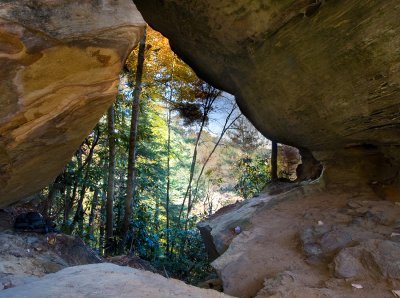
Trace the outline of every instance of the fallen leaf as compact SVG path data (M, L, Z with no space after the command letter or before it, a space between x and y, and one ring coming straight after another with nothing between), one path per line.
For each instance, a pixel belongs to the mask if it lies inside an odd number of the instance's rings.
M392 290L392 294L393 293L395 297L400 297L400 290Z

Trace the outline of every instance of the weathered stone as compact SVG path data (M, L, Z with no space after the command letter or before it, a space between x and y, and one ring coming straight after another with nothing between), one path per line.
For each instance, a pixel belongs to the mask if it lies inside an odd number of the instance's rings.
M335 257L334 262L334 268L336 277L343 278L363 277L363 273L365 270L359 259L358 251L356 254L353 248L347 248L349 249L344 249Z
M358 207L353 203L351 203L353 209L348 212L359 217L363 220L368 220L374 223L389 226L394 225L398 219L398 211L400 207L393 202L387 201L359 201L359 206Z
M62 234L50 234L44 235L32 233L17 233L8 231L6 232L0 232L0 275L6 275L6 277L15 279L16 277L33 276L41 276L48 273L56 272L66 267L71 266L103 262L91 249L86 246L80 238Z
M266 193L217 214L205 222L215 243L220 242L224 238L217 235L228 230L230 220L240 221L242 214L249 220L249 225L243 232L233 237L229 242L225 242L228 247L212 264L222 280L225 293L240 297L253 297L258 293L258 297L315 297L390 297L389 287L398 288L400 281L397 276L399 242L386 239L396 240L390 235L399 230L400 206L392 202L380 200L371 189L362 192L358 189L330 189L322 191L319 184L310 183L276 195ZM341 278L356 278L357 282L363 285L364 290L357 292L360 296L355 296L351 284ZM378 293L389 293L386 296ZM335 263L340 263L335 269ZM361 219L357 223L354 219Z
M399 261L400 257L400 243L387 240L381 240L371 239L363 242L357 246L343 249L335 258L334 263L335 274L339 277L346 278L364 278L368 276L375 278L385 278L400 279L400 265Z
M300 149L299 151L301 156L301 164L297 167L296 171L297 179L298 181L313 180L314 180L320 177L322 173L323 167L321 163L317 161L309 151L304 149Z
M256 298L271 298L269 297L277 298L290 297L297 298L301 298L305 297L310 298L328 298L345 297L345 295L337 295L337 291L333 291L333 290L322 287L323 288L312 288L308 287L297 280L298 278L294 273L285 271L277 274L272 277L265 280L263 289L257 293Z
M324 164L324 181L327 185L338 184L359 185L378 181L384 184L399 184L398 173L400 162L400 125L399 120L400 98L400 37L399 4L397 0L381 1L377 0L355 1L319 1L297 0L285 1L219 0L182 1L174 0L133 0L146 20L155 28L168 37L174 50L196 70L198 74L217 86L234 94L243 112L265 136L279 142L310 150L316 159ZM395 194L400 195L400 187Z
M324 235L323 236L320 241L321 249L323 252L327 254L332 253L338 250L339 249L346 247L352 240L352 236L348 233L346 231L340 230L334 230L330 232L329 232Z
M239 227L243 231L250 227L250 220L255 210L265 205L270 200L264 197L260 197L249 201L240 202L230 205L224 207L219 210L208 219L197 224L199 230L205 243L208 254L211 260L215 259L224 252L229 246L231 242L237 235L234 228Z
M48 0L42 1L26 0L10 1L0 2L0 194L0 207L12 203L40 189L51 182L70 158L73 153L114 99L117 91L118 77L126 56L138 40L144 29L144 22L131 1L125 0L80 1L76 0Z
M0 297L15 298L19 297L43 298L58 297L62 298L73 297L119 297L123 298L134 297L140 298L149 297L188 297L201 298L206 297L215 298L232 297L213 290L201 289L188 285L181 281L165 278L160 275L127 267L123 267L108 263L89 265L71 267L60 271L54 274L48 275L37 281L32 282L28 284L5 290L0 292Z
M221 239L216 231L223 233L231 220L240 220L243 214L249 221L248 227L241 233L230 240L228 250L221 251L221 255L211 265L215 268L223 282L224 293L240 297L254 297L262 287L265 278L278 270L282 271L304 266L304 255L300 254L297 249L296 236L298 232L299 220L303 220L303 213L298 206L304 197L304 193L309 192L304 188L300 187L278 195L272 196L262 194L258 197L249 200L238 209L229 210L224 214L211 218L207 223L215 234L213 243L218 243Z
M316 243L307 243L303 245L303 249L306 255L311 257L316 256L318 256L322 254L323 252L320 245Z

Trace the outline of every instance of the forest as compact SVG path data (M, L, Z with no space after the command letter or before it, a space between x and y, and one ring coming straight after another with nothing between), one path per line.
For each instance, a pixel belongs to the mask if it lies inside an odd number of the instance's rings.
M62 232L80 237L92 248L105 258L125 254L138 256L169 275L193 284L199 281L211 270L201 237L196 227L197 223L223 206L256 196L271 179L283 178L292 179L285 156L292 154L295 149L285 146L279 146L279 157L276 163L278 147L263 137L241 113L232 96L213 87L197 77L190 67L177 57L170 48L167 39L149 27L136 50L130 54L123 70L117 98L112 106L82 143L68 164L51 185L40 192L40 209L45 217L50 218Z
M204 0L188 1L166 0L2 0L0 8L0 298L47 298L94 297L98 298L233 297L400 297L400 1L321 1Z

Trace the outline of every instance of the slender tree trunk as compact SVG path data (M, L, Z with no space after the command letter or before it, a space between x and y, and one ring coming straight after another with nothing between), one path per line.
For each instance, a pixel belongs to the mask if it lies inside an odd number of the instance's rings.
M64 207L63 222L63 226L65 226L65 224L68 218L68 211L71 199L71 190L72 190L70 185L69 184L66 188L66 191L64 199Z
M135 173L136 151L136 143L138 122L139 116L140 98L142 83L142 79L144 60L146 36L146 32L142 38L139 44L138 60L136 72L136 79L135 86L133 94L132 111L132 116L131 121L129 145L128 168L127 188L126 192L125 205L125 210L121 232L122 241L121 242L121 250L126 246L130 222L132 215L132 207L133 199L135 188Z
M65 208L64 215L63 230L69 233L71 232L71 227L69 221L70 214L72 210L74 203L76 199L78 188L78 183L80 179L81 175L82 167L82 151L80 146L76 154L78 168L75 172L74 177L74 181L73 186L72 195L67 197L65 201Z
M115 218L117 228L118 227L122 227L122 215L123 203L125 195L125 191L124 187L125 181L124 177L124 173L121 168L118 175L120 175L119 180L120 185L119 190L118 199L116 203L117 212Z
M166 253L168 257L170 253L170 209L169 211L170 205L170 152L171 130L171 110L169 107L167 117L168 132L167 149L167 180L166 201Z
M213 89L208 95L203 105L203 113L202 120L200 126L199 132L198 132L194 148L190 170L188 185L185 194L180 210L178 217L178 227L181 228L181 220L186 200L188 200L188 206L185 218L185 222L184 229L186 232L188 229L188 221L189 215L191 211L192 201L192 185L195 169L197 157L198 148L202 133L205 125L208 118L208 115L211 110L213 104L219 94L217 94ZM180 250L181 256L184 252L184 249L186 245L186 237L181 241ZM173 250L175 245L175 240L171 244L171 251Z
M198 147L205 124L213 103L216 99L214 97L210 98L210 97L206 99L204 106L204 107L202 120L198 134L196 140L192 157L192 160L190 170L189 180L186 192L185 193L184 199L181 205L181 206L178 218L178 223L180 226L180 222L185 204L187 199L188 199L188 212L186 213L190 213L189 206L191 205L192 185L192 184L195 168L197 157Z
M181 228L181 218L185 204L186 200L188 200L184 226L184 231L188 231L188 221L192 206L192 185L195 169L197 158L198 148L202 133L205 125L208 118L208 115L217 96L210 95L206 99L204 104L202 121L200 127L196 140L193 153L188 185L180 210L178 218L178 224ZM187 241L186 237L183 239L181 239L180 248L180 255L184 255L184 251ZM174 247L175 243L172 244L172 250Z
M106 209L106 199L104 193L102 193L101 197L102 197L100 214L100 218L99 223L100 223L99 232L99 250L101 255L105 255L104 249L105 245L105 223L106 213L105 215Z
M44 202L43 209L42 213L45 218L49 218L51 215L51 211L53 203L54 200L60 190L61 187L60 184L62 180L63 176L61 173L49 187L49 192L47 197L45 201Z
M238 119L241 117L241 114L237 116L229 123L229 121L232 115L236 109L235 105L230 112L225 120L225 122L220 134L220 135L212 150L209 154L206 160L203 164L200 172L197 178L194 191L194 195L193 196L196 200L198 191L200 179L201 178L206 166L217 148L226 132L236 121Z
M205 120L206 118L204 115L203 118L197 137L193 153L191 167L190 166L190 171L189 180L186 192L183 200L178 218L178 223L180 226L180 222L186 200L188 199L188 206L186 219L185 224L185 230L187 230L187 219L190 212L191 201L192 193L192 184L195 168L197 158L198 146L202 133L205 124Z
M116 153L115 142L114 121L115 123L114 116L114 107L113 105L109 108L107 117L108 127L108 135L109 153L108 176L107 188L106 211L106 237L107 241L113 237L113 203L114 199L115 177L115 157Z
M86 193L87 185L89 179L89 175L90 163L88 163L84 178L82 184L81 191L80 189L79 199L77 204L77 208L74 216L72 225L70 230L72 233L77 223L78 225L78 233L81 237L83 230L83 222L84 214L83 201Z
M92 236L94 235L94 223L96 214L96 210L98 203L98 199L99 189L96 187L94 191L94 193L91 206L91 211L89 217L88 223L89 229L89 235Z
M271 180L274 182L278 180L277 167L277 159L278 149L278 145L276 142L272 141L272 145L271 160Z
M79 233L82 234L83 221L84 215L83 202L87 187L89 179L89 174L90 168L93 158L94 150L98 143L100 136L100 130L98 126L96 130L97 132L92 144L88 155L84 162L83 166L86 166L86 168L83 180L79 198L77 205L77 208L75 214L70 231L72 232L74 230L76 223L79 223ZM83 169L83 167L80 168Z
M169 84L170 90L168 103L167 122L168 133L167 140L167 178L166 201L166 254L169 258L170 254L170 162L171 140L171 117L172 115L171 104L173 97L173 87L172 85L174 81L175 61L175 54L173 59L172 64L171 78Z

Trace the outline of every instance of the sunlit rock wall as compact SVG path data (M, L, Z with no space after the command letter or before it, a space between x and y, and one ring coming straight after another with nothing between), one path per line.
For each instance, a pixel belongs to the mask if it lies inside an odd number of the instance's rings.
M119 72L128 53L137 43L144 29L144 21L131 0L100 0L96 1L82 0L5 0L0 2L0 207L16 201L46 186L62 169L84 138L91 130L114 99L117 91Z

